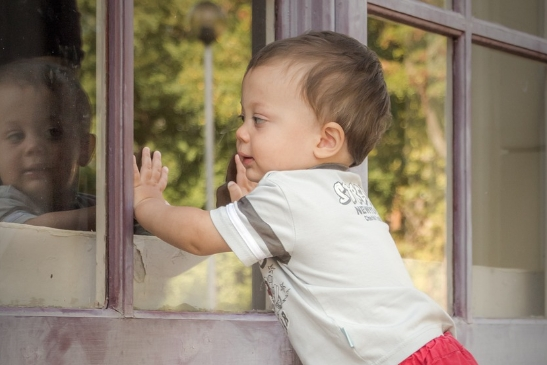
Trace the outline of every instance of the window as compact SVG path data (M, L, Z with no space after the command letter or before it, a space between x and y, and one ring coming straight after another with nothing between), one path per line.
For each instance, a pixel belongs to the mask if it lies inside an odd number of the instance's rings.
M2 180L0 206L2 213L0 228L2 239L0 243L0 306L33 307L94 308L103 306L105 301L105 241L96 232L104 228L104 221L96 220L95 209L104 209L104 190L97 181L104 173L97 173L96 165L102 158L100 146L104 141L97 124L104 122L95 111L97 103L96 66L96 26L95 1L65 1L63 6L41 1L11 2L2 5L2 14L6 15L0 27L2 46L0 88L2 102L0 114L2 155L0 174Z
M543 363L547 356L545 306L546 195L545 190L545 80L547 53L544 0L522 2L467 0L438 1L390 0L304 1L296 0L218 1L231 16L223 40L214 46L215 78L221 77L220 64L228 63L234 70L227 82L214 81L218 128L217 143L219 163L215 171L219 185L233 145L229 140L233 99L238 103L240 73L235 69L248 61L247 47L239 49L229 36L231 31L249 32L244 21L252 11L254 50L275 36L263 31L269 23L277 38L289 37L311 29L331 29L351 35L377 49L385 63L398 69L424 46L432 51L410 66L427 72L433 106L427 107L419 95L399 86L393 96L397 112L392 137L369 159L370 193L387 202L384 213L394 227L399 207L380 193L393 189L395 179L378 163L399 145L404 149L419 141L419 152L435 151L429 165L416 156L405 155L407 167L398 177L412 177L415 184L398 184L401 200L415 186L421 186L436 199L421 222L444 220L446 224L433 224L439 244L423 247L444 247L447 294L441 299L455 318L458 336L482 364ZM81 169L81 191L96 192L98 216L96 233L0 223L0 333L0 354L6 363L183 363L300 364L275 317L267 313L200 313L187 311L210 307L205 296L198 298L195 291L177 302L167 298L184 294L181 288L204 285L207 262L198 265L147 235L133 235L131 166L133 153L145 144L164 151L160 137L169 144L194 142L177 137L182 133L201 143L202 93L183 81L202 82L202 44L182 43L184 16L192 3L186 0L177 2L78 0L84 53L78 77L93 104L93 131L97 136L96 155L89 168ZM172 171L192 162L193 176L186 188L179 189L175 180L169 199L204 205L204 176L198 173L203 163L196 158L203 146L186 145L166 157ZM425 128L427 111L435 110L446 146L446 156L442 158ZM416 42L400 43L386 42L391 31L416 36ZM18 1L0 2L0 32L9 24L6 7ZM35 296L16 287L7 298L5 284L22 279L18 282L37 292ZM242 311L231 306L233 302L218 300L225 294L218 292L216 309ZM406 203L432 198L414 191ZM408 170L409 161L422 163L423 170ZM412 76L404 71L400 85L409 84ZM224 47L239 51L223 58ZM226 278L246 280L247 273ZM49 284L62 281L60 292ZM34 23L17 20L31 30ZM219 273L224 261L215 262ZM403 232L400 247L406 251ZM406 214L425 212L400 210Z
M384 1L368 0L368 15L376 17L369 21L369 45L375 48L384 37L376 38L379 18L386 29L389 21L399 24L393 29L406 28L405 36L413 31L406 25L448 37L447 78L445 102L447 113L444 132L447 144L446 168L446 217L448 277L448 305L456 320L459 337L471 350L481 364L541 362L545 356L543 349L545 325L545 252L547 245L545 230L545 130L547 121L545 117L547 48L545 28L545 1L512 2L508 1L453 1L449 4L423 4L419 1ZM382 169L369 168L371 197L385 177ZM395 116L403 120L395 122L395 128L408 119L396 107L401 96L396 95ZM431 65L441 52L422 57L422 63ZM411 50L400 51L400 60L411 58ZM374 157L381 156L383 147L379 145L376 156L371 156L369 165L374 167ZM412 78L411 72L399 76L399 81ZM511 346L515 338L523 339L516 348ZM417 113L412 120L415 125L420 117ZM389 57L381 54L390 67ZM380 50L389 49L386 42ZM427 106L417 103L425 111ZM415 47L422 38L416 38Z
M450 0L414 0L416 1L420 1L424 3L440 7L448 9L451 7L452 1Z
M492 22L520 31L541 37L547 37L545 25L546 4L544 0L531 0L516 2L509 0L483 0L479 1L472 1L472 13L475 17Z
M203 364L223 362L277 364L299 364L275 315L268 313L229 314L225 313L188 313L189 308L163 301L143 303L142 290L134 287L141 284L143 269L154 274L162 286L167 282L166 275L177 276L173 270L186 271L193 263L185 267L174 267L181 261L179 256L165 271L148 264L165 263L173 254L162 249L171 247L157 242L149 243L154 238L146 235L135 235L131 200L132 190L132 156L136 148L134 136L134 82L134 42L134 9L132 0L102 1L83 0L78 3L84 18L89 10L92 17L82 19L86 44L86 55L96 55L96 65L88 64L81 69L81 81L86 87L96 82L87 92L96 96L95 131L98 136L95 160L98 222L97 232L47 231L47 236L40 227L30 231L46 245L45 238L55 236L54 244L61 246L60 236L83 236L86 245L82 251L92 259L84 263L76 260L64 278L62 296L77 289L70 287L90 278L96 286L85 293L89 306L74 302L59 301L59 292L50 293L54 301L28 299L29 305L20 302L0 303L0 332L11 334L0 338L1 360L9 363L54 363L75 362L83 364L98 363L185 363L189 361ZM249 18L250 7L247 1L226 3L240 8L232 20ZM238 98L239 84L236 90L218 88L217 93ZM199 44L195 44L195 71L200 69L201 58ZM233 62L239 66L239 59L249 60L244 54L236 54ZM4 16L6 12L0 11L0 30L7 23ZM253 10L265 10L264 4L253 2ZM253 340L259 342L253 351L245 351ZM1 231L2 239L13 237L13 232ZM162 7L164 3L149 3L147 9ZM7 266L13 268L12 260L21 257L10 255ZM151 18L140 18L145 29ZM147 66L154 67L162 64L163 59ZM95 76L84 70L97 69ZM201 105L195 105L196 114L201 112ZM80 276L88 268L95 270ZM230 101L230 111L237 115ZM230 48L234 44L229 42L224 46ZM68 260L56 264L68 265ZM153 245L160 249L149 251ZM240 29L248 35L249 29ZM241 78L235 71L233 77ZM32 283L35 278L26 277ZM56 4L64 1L51 0ZM6 2L0 4L2 11ZM6 261L2 260L2 271ZM51 271L46 278L51 279Z
M426 31L374 18L368 18L368 45L379 54L383 65L386 81L391 94L392 108L392 125L378 146L369 156L369 195L389 227L416 286L433 298L446 309L447 305L447 265L446 254L448 233L446 208L447 204L447 131L446 115L450 115L447 104L447 72L449 55L446 38Z
M223 184L229 160L235 152L235 130L239 124L240 85L250 54L251 1L222 1L217 3L225 18L224 31L218 36L217 41L206 46L192 34L190 18L195 3L191 1L164 2L159 7L156 1L136 0L134 21L135 39L135 152L139 153L145 145L161 151L163 161L170 169L169 183L165 196L171 204L196 206L206 208L208 199L215 200L214 196L207 196L205 117L205 87L206 73L212 74L213 82L212 104L214 125L214 188ZM231 252L206 258L193 256L150 237L136 235L135 240L134 308L151 310L190 311L210 310L243 311L251 309L251 268L246 268ZM206 70L204 63L207 56L212 57L212 68Z
M547 66L538 62L481 47L473 46L472 92L474 104L472 118L472 157L473 287L473 313L478 316L507 318L536 317L545 315L545 170L545 128L546 124L545 107L545 85Z

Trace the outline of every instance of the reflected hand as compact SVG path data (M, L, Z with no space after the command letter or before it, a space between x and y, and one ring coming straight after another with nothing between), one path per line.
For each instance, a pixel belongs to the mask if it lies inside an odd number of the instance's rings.
M246 174L246 170L241 161L238 155L236 153L235 157L236 168L237 172L236 177L236 182L230 181L227 186L230 194L230 198L232 202L236 201L251 192L257 185L257 183L251 181L247 178Z
M141 203L149 199L160 199L166 203L162 194L167 185L168 177L168 169L166 166L162 166L160 151L155 151L152 157L148 147L144 147L142 153L142 161L140 171L137 165L136 157L133 158L134 184L134 209Z

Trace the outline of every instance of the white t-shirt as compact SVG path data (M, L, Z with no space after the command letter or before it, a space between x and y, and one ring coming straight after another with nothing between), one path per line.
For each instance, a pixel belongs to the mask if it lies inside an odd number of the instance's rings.
M232 250L245 265L260 264L265 283L279 321L286 330L291 344L304 364L398 364L432 339L453 328L453 322L449 315L431 299L414 287L387 227L364 192L359 176L338 165L323 165L314 169L268 173L251 193L237 202L211 211L213 223Z

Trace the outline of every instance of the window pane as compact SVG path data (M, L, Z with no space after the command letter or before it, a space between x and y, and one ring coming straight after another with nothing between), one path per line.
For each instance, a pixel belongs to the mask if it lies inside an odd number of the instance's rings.
M485 317L514 317L543 316L545 312L545 201L546 197L545 162L545 90L547 65L477 46L472 49L473 58L472 73L472 208L473 242L473 315Z
M205 50L203 43L190 37L188 14L196 2L188 0L176 1L134 0L135 48L135 152L139 153L144 146L162 151L162 160L169 168L169 183L164 196L172 205L187 205L206 208L206 188L204 124ZM137 235L135 239L135 260L134 306L139 309L182 310L197 310L210 309L236 311L248 310L251 306L251 269L243 266L233 254L217 255L206 260L187 254L153 238ZM214 145L214 188L223 183L229 160L235 152L235 131L238 125L241 81L251 53L250 38L251 0L232 1L223 0L216 2L226 15L225 30L210 47L213 60L213 113L215 126Z
M392 125L377 148L369 155L369 192L371 199L388 224L416 286L427 293L446 309L447 303L447 273L445 252L446 240L446 171L447 140L446 133L447 47L446 38L417 29L376 19L369 18L369 46L379 54L383 65L388 88L391 94L393 120Z
M522 1L506 0L472 0L472 13L475 17L496 23L524 32L543 37L547 35L545 27L546 6L547 2L544 0L526 0Z
M413 0L416 1L423 2L428 4L440 7L446 9L451 9L452 0Z
M96 240L96 190L96 178L95 147L97 139L95 110L96 100L96 1L60 1L17 0L0 3L0 44L0 190L0 305L13 306L96 307L104 304L104 242Z

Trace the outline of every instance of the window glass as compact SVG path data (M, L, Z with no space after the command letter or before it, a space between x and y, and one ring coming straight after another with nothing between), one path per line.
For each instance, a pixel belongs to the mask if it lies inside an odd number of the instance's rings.
M532 34L537 36L544 37L547 35L547 30L545 26L546 9L547 3L545 0L527 0L523 1L503 0L472 0L472 12L473 16L482 19L503 25L513 29Z
M97 202L95 148L98 142L96 108L96 5L94 0L63 0L59 1L15 0L0 3L0 136L0 301L0 305L9 306L97 307L104 304L104 241L96 242L96 206Z
M546 65L475 45L472 50L472 191L473 271L473 315L484 317L524 317L545 315L545 210L546 206L545 153L545 109Z
M425 3L447 9L451 8L452 0L413 0L416 1L423 2Z
M368 45L377 52L381 59L388 88L391 93L393 119L391 127L375 150L369 156L369 196L387 223L416 286L428 294L446 309L447 303L447 272L445 251L447 234L446 213L446 183L447 139L446 135L447 39L418 29L369 17L368 30Z
M212 55L214 142L213 187L224 183L227 166L235 151L235 131L238 125L241 81L251 54L251 0L226 0L216 1L225 18L223 30L215 41L207 47L199 40L194 38L188 17L196 2L188 0L168 0L159 2L154 0L134 0L135 84L135 152L138 156L144 146L161 151L163 161L169 168L169 183L164 195L172 205L187 205L207 208L205 141L205 92L206 88L204 58ZM135 246L134 304L137 309L184 310L218 310L239 311L251 309L251 269L244 267L233 254L222 254L206 259L193 256L148 236L137 227Z

